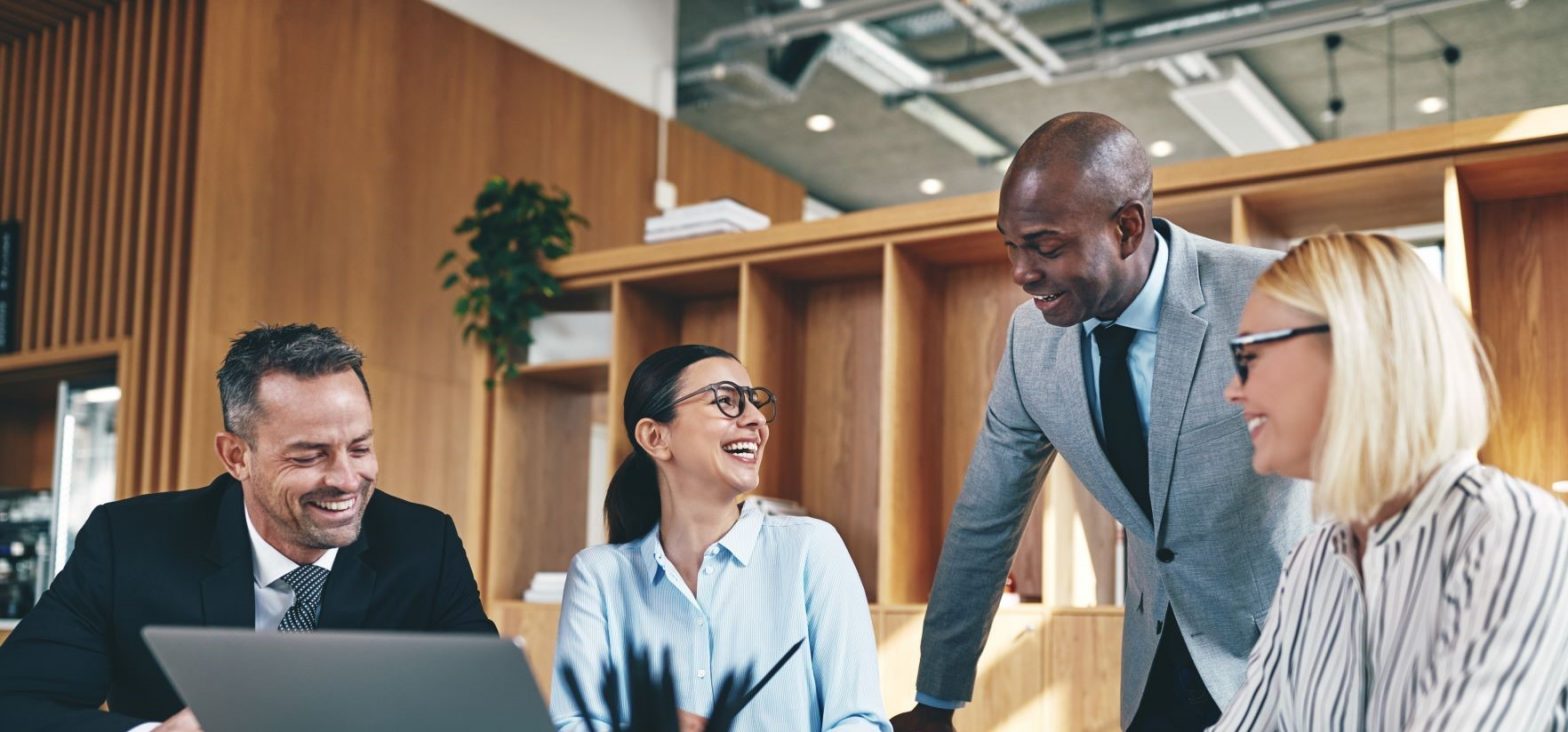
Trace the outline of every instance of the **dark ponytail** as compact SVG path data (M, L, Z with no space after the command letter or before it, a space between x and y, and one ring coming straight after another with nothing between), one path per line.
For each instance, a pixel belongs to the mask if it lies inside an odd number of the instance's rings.
M699 361L717 357L738 360L729 352L713 346L688 344L663 349L645 358L633 371L624 394L622 416L631 451L612 476L605 499L605 510L610 543L619 544L639 539L648 533L660 521L660 501L657 469L653 459L636 441L635 426L644 418L667 424L674 419L680 379L687 367Z

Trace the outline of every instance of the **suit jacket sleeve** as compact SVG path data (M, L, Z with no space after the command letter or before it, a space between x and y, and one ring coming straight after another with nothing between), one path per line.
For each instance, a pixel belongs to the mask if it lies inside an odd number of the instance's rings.
M442 565L431 630L498 635L497 628L485 614L472 569L452 519L446 515L443 537Z
M1004 586L1006 576L1039 488L1039 472L1054 455L1054 449L1033 419L1024 410L1014 365L1014 347L1018 318L1014 318L987 405L985 418L949 523L924 624L917 689L921 694L943 700L969 701L979 658Z
M111 649L113 565L112 533L105 509L95 509L78 534L71 558L35 607L0 648L0 729L19 732L46 729L96 730L123 732L147 721L98 710L107 697L111 678Z

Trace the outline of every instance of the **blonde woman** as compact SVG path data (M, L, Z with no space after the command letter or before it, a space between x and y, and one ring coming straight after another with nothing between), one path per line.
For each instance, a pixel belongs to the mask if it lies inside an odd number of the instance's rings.
M1478 464L1474 454L1487 438L1492 393L1490 369L1470 324L1408 244L1380 234L1336 234L1307 239L1261 275L1240 319L1240 335L1230 341L1238 374L1226 389L1226 398L1242 407L1254 448L1254 470L1313 480L1313 509L1325 522L1305 537L1288 559L1263 633L1250 657L1246 681L1215 730L1529 730L1564 729L1568 674L1568 510L1551 495L1493 467Z

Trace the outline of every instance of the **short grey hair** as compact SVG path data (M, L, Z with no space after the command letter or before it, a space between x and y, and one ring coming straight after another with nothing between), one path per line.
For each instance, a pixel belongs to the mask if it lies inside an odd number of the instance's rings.
M359 350L345 341L337 330L308 323L304 324L270 325L263 324L234 338L217 374L225 429L250 442L254 436L252 431L262 412L257 398L260 380L269 373L283 373L308 379L352 370L359 379L369 402L370 391L362 370L363 356Z

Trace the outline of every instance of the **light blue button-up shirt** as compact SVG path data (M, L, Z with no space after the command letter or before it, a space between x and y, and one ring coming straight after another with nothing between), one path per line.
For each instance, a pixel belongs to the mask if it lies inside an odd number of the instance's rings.
M1155 230L1156 250L1149 276L1139 293L1114 323L1137 330L1130 344L1127 357L1139 413L1146 436L1149 428L1150 402L1157 346L1158 326L1169 260L1169 246L1160 233ZM1091 414L1098 434L1103 438L1103 418L1099 407L1098 380L1100 357L1098 344L1093 337L1093 331L1105 321L1090 317L1081 324L1084 332L1082 354L1086 390ZM917 703L945 709L958 709L965 703L916 693Z
M1137 331L1129 346L1127 358L1138 408L1144 432L1147 437L1150 417L1150 401L1155 362L1159 320L1169 259L1168 245L1156 229L1156 251L1148 279L1134 300L1114 322ZM1091 317L1082 323L1085 345L1083 349L1086 388L1090 409L1099 436L1103 439L1103 418L1099 406L1098 383L1100 360L1099 347L1093 336L1093 330L1105 322Z
M844 543L830 524L812 518L772 516L748 506L728 533L704 553L695 595L663 552L657 527L643 538L623 544L594 546L574 556L567 579L557 640L551 711L557 730L608 730L608 711L598 693L605 663L624 675L628 642L650 654L656 663L669 649L679 708L708 717L724 675L750 668L756 681L800 639L806 643L738 716L736 730L891 730L882 706L875 639L864 589ZM571 667L588 696L589 721L580 716L565 687L563 669ZM620 694L627 694L623 676Z

